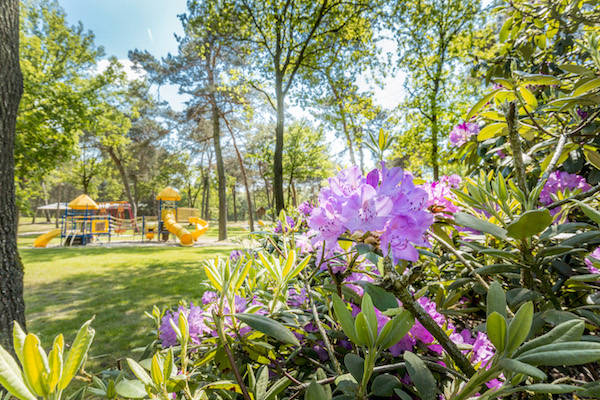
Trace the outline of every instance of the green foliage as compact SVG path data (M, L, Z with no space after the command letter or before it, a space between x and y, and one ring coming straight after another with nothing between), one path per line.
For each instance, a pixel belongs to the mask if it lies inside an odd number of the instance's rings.
M90 326L92 320L88 320L80 329L68 353L63 358L64 346L64 339L61 333L55 338L50 352L46 354L40 345L40 339L32 333L26 334L18 324L14 322L13 340L15 352L22 367L21 368L6 350L0 347L0 383L12 395L21 400L32 400L38 398L60 400L63 392L69 385L76 374L81 368L87 356L95 332Z

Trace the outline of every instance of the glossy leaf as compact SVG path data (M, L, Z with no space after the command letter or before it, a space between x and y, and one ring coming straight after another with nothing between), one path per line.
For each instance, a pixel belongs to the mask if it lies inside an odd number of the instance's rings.
M290 330L282 324L268 317L256 314L239 313L234 316L252 328L257 330L284 343L299 346L300 344L298 340Z

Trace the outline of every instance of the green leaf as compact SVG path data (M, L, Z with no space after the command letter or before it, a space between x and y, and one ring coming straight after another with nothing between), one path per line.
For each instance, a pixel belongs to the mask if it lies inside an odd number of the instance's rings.
M537 210L531 210L524 213L507 226L507 235L518 240L528 238L541 232L547 228L552 223L553 219L548 209L539 209Z
M479 231L490 234L500 239L505 240L507 239L506 233L508 233L504 229L487 221L485 221L469 214L461 212L455 214L455 222L459 225Z
M141 381L135 380L123 379L117 383L115 387L115 390L118 395L125 398L139 399L146 398L148 395L145 389L144 385Z
M516 360L529 364L547 366L564 366L579 365L600 360L600 343L584 342L565 342L548 344L527 351L518 356Z
M505 318L507 317L506 310L506 295L501 285L496 281L492 281L489 287L487 294L487 313L488 317L492 312L497 312Z
M504 122L499 122L486 125L478 134L477 139L479 141L484 141L488 139L492 138L498 135L503 129L507 127L507 124Z
M373 338L373 344L377 335L378 327L378 323L374 305L368 293L364 293L361 304L361 310L364 314L367 319L369 328L371 329L371 334Z
M573 74L585 76L586 75L594 75L593 71L590 70L582 66L573 64L561 64L563 65L559 65L559 68L566 72L573 73Z
M359 342L361 342L356 344L365 345L371 347L375 344L375 336L373 335L373 331L365 314L361 311L357 316L355 320L355 328Z
M541 393L558 394L569 393L582 390L583 388L577 386L564 384L545 384L541 383L539 384L535 384L524 386L522 390L530 391L536 393Z
M152 380L151 378L144 368L134 360L130 358L126 358L127 362L130 368L133 373L143 384L148 386L152 386Z
M534 94L525 87L521 85L518 89L518 90L521 95L526 103L528 105L535 109L538 106L538 102Z
M584 214L598 225L600 225L600 212L599 212L593 208L582 202L578 201L574 201L581 209L584 213Z
M258 377L256 381L255 395L257 400L264 400L266 396L267 389L269 381L269 372L267 367L262 365L258 371Z
M299 346L300 344L298 340L290 330L282 324L268 317L260 315L254 314L239 313L234 316L252 328L257 330L284 343Z
M584 149L584 153L585 157L595 168L600 170L600 155L598 152L585 148Z
M510 323L508 329L508 340L506 348L506 353L509 355L513 353L524 341L530 332L533 318L533 303L530 301L521 306Z
M600 77L598 77L588 81L575 89L573 92L571 96L576 97L584 94L599 87L600 87Z
M356 331L354 325L354 320L350 312L347 308L346 305L337 294L334 293L332 297L333 302L333 306L335 314L346 336L355 344L359 345L357 336Z
M487 318L486 325L486 329L488 337L496 349L500 353L504 350L506 341L506 321L504 317L500 314L494 310Z
M400 341L408 332L414 324L414 318L410 312L406 310L395 316L392 320L388 321L381 331L377 340L377 345L384 349L391 347Z
M465 119L465 120L469 120L494 97L499 91L500 93L500 89L498 89L491 92L486 95L475 104L468 113Z
M522 374L536 378L540 380L545 380L547 377L545 373L541 370L531 365L521 362L517 360L506 358L502 358L499 363L500 367L513 373L518 374Z
M377 375L373 381L371 385L371 390L375 396L386 397L391 397L394 393L394 388L400 388L401 384L400 380L396 377L392 375L388 374Z
M23 354L23 348L26 335L25 333L18 323L18 322L14 321L13 328L13 346L15 353L22 365L24 363Z
M364 286L365 291L370 297L373 303L377 309L383 312L389 309L398 308L398 303L397 298L391 293L380 287L373 284L369 282L358 282L363 288Z
M410 351L406 351L404 354L404 359L406 362L406 367L410 377L414 383L417 390L420 395L422 400L436 400L437 390L436 381L432 374L421 359Z
M352 353L347 353L344 357L344 364L352 376L357 382L361 382L363 377L364 371L364 359L357 355Z
M277 395L278 395L289 386L292 382L289 378L285 377L278 379L274 384L273 383L267 392L264 400L275 400Z
M577 341L581 339L585 328L585 324L583 320L569 320L558 325L545 334L534 339L526 343L518 349L515 355L521 354L525 352L548 344L555 343Z
M523 84L546 85L560 85L561 82L560 79L550 75L536 74L528 74L520 73L523 80Z
M61 379L58 386L60 390L64 390L69 384L81 367L86 357L94 337L95 333L94 329L90 327L93 318L84 323L79 330L73 343L67 355L62 374Z
M17 363L6 350L0 346L0 385L6 389L12 395L21 400L36 400L36 397L30 391L25 383L20 369Z
M162 360L159 360L159 354L157 353L156 352L152 358L150 373L151 371L151 377L153 381L156 385L160 385L165 382L165 377L162 370L161 365L160 365Z
M49 371L46 357L40 345L39 337L29 332L25 339L23 350L23 355L25 362L23 365L23 370L26 381L35 394L41 397L45 397L48 393L44 384L44 377Z
M330 396L328 397L326 392L324 388L313 379L307 389L305 393L304 400L326 400L330 398Z

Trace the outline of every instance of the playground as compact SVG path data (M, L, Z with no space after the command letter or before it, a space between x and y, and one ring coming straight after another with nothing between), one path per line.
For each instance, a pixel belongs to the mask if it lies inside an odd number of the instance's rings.
M62 213L59 227L48 231L37 237L32 244L34 248L46 248L54 238L61 239L57 246L76 246L117 244L140 244L169 243L172 238L181 246L193 246L209 229L208 222L200 218L198 209L178 207L178 202L182 199L178 191L171 187L165 187L156 197L158 213L154 216L134 216L130 204L124 201L104 202L97 203L84 193L59 209Z

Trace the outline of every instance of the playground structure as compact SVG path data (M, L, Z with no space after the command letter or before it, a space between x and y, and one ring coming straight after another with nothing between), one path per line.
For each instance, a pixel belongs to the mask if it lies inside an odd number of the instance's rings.
M71 201L65 209L61 219L60 228L43 234L34 241L33 247L46 247L51 240L60 236L61 246L84 245L94 242L100 242L105 239L110 242L116 235L119 239L132 236L141 235L141 241L150 241L156 238L165 242L169 240L170 233L175 235L182 246L192 246L208 229L208 223L199 217L199 209L177 207L177 202L182 199L176 190L168 186L158 194L158 213L156 217L150 216L145 216L134 218L130 204L124 201L97 203L88 196L84 194ZM181 224L191 224L196 228L191 232ZM133 232L128 236L126 232Z

